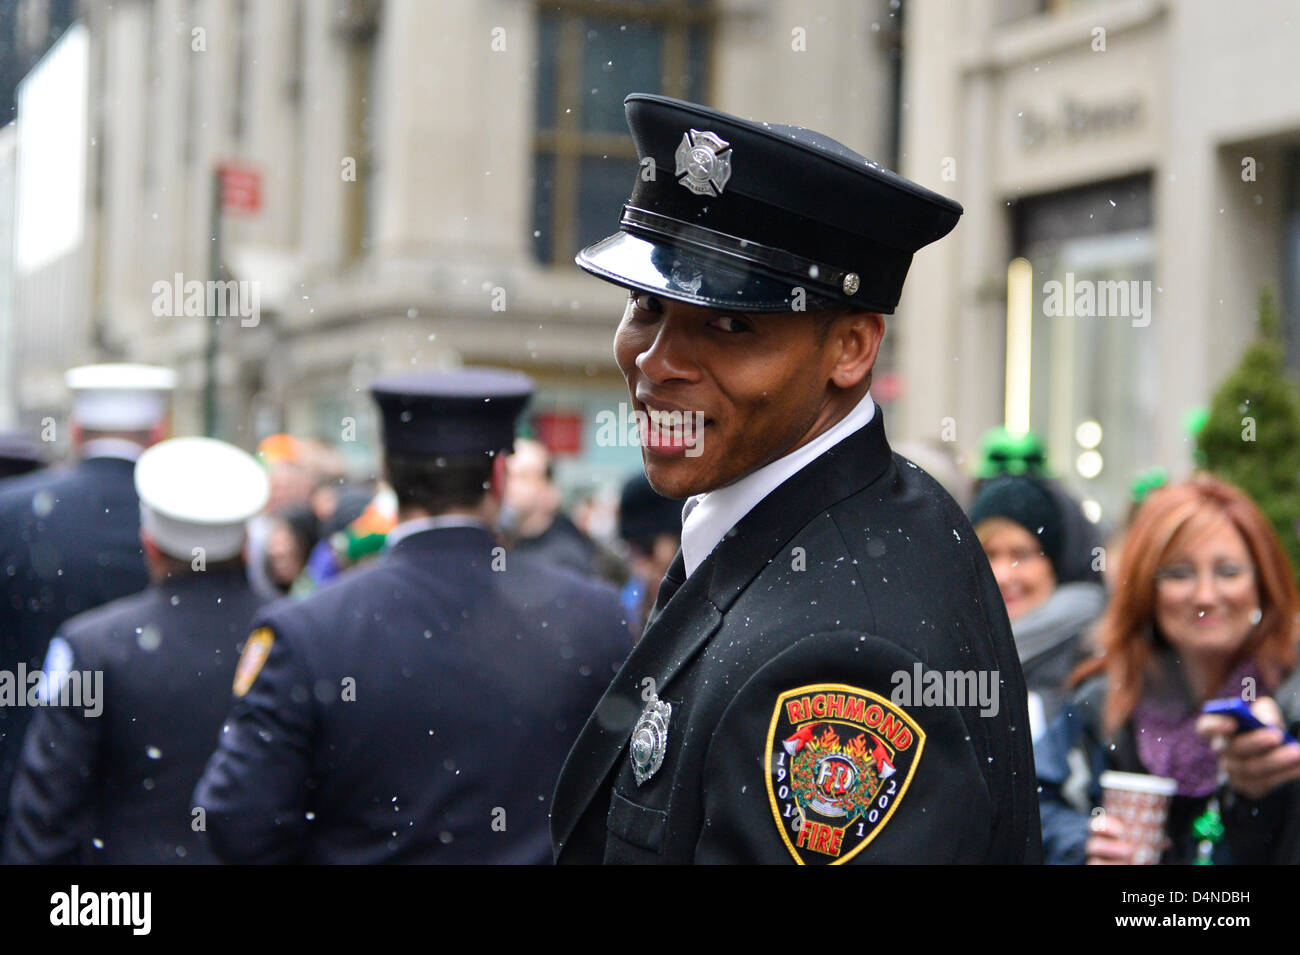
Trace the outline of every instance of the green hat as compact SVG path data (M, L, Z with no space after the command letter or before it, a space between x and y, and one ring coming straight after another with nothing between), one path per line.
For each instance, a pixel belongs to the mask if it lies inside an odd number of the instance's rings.
M1151 492L1168 483L1168 475L1164 468L1156 466L1137 473L1130 483L1130 495L1134 504L1141 504Z
M975 476L979 479L986 479L1005 474L1039 476L1047 476L1046 458L1041 439L1032 431L1017 435L1010 432L1005 427L996 427L986 432L981 442L981 459Z

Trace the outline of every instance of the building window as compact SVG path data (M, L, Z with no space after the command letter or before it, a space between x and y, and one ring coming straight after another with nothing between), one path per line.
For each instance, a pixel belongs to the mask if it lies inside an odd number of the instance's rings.
M626 128L622 101L629 92L652 92L698 101L706 100L708 55L714 14L709 0L635 0L603 3L592 0L552 0L538 5L538 54L534 180L533 238L536 258L545 264L570 262L578 249L609 234L631 189L637 168L636 153Z
M1031 369L1030 427L1045 440L1052 468L1107 521L1122 521L1128 502L1128 483L1135 473L1155 463L1151 456L1160 399L1153 334L1155 247L1151 175L1146 174L1018 200L1013 206L1016 254L1031 261L1034 279ZM1095 444L1079 437L1081 424L1100 423L1102 440Z

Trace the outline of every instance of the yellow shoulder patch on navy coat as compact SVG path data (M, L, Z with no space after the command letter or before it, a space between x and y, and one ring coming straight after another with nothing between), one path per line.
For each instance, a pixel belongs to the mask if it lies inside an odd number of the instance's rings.
M773 817L787 848L798 864L841 864L862 851L882 830L905 795L924 750L925 733L901 707L870 691L842 684L814 684L785 691L777 697L767 736L765 755L766 784Z
M243 697L251 688L266 661L274 641L274 633L270 627L263 627L254 631L247 640L236 669L233 687L234 696Z

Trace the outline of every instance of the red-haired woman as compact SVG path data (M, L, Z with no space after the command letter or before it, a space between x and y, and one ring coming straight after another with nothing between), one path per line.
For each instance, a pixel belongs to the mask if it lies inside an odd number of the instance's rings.
M1300 862L1300 748L1298 744L1281 745L1281 731L1269 729L1232 735L1232 722L1199 715L1205 701L1229 696L1258 701L1253 708L1266 723L1300 725L1300 696L1286 679L1295 666L1299 599L1288 559L1260 509L1241 490L1205 474L1152 493L1135 517L1120 559L1121 577L1094 635L1101 653L1076 669L1074 700L1036 747L1046 862L1128 863L1137 848L1119 820L1103 814L1090 818L1086 808L1101 804L1097 778L1106 769L1172 778L1177 784L1166 827L1168 843L1161 862ZM1069 749L1081 750L1091 778L1069 772Z

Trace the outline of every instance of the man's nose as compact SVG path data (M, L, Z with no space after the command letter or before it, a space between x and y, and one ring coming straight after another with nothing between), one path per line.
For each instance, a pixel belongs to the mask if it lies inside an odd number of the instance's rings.
M685 330L681 323L666 315L656 328L654 338L648 348L638 354L635 360L636 366L645 377L654 383L677 379L692 379L696 372Z

